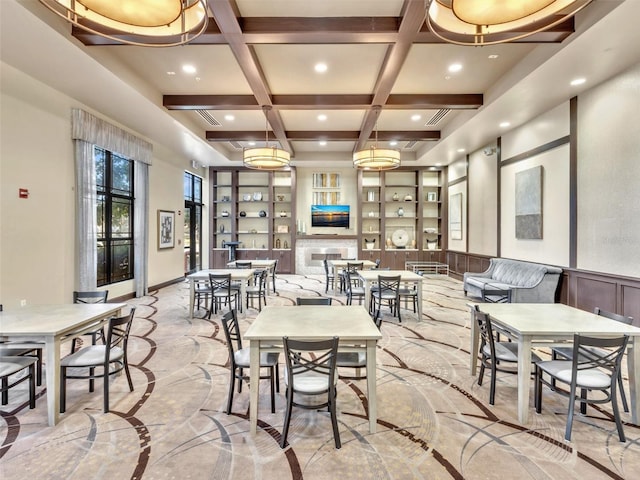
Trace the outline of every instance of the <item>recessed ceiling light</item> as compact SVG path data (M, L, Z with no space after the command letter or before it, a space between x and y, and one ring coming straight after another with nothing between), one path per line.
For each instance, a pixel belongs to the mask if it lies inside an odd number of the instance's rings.
M314 67L315 71L318 73L322 73L326 72L328 68L326 64L324 63L317 63Z
M235 116L230 114L228 114L224 116L225 120L229 121L233 121L235 120Z
M176 72L174 71L167 71L167 73L166 71L167 75L171 76L176 75Z
M492 54L488 55L488 58L491 59L495 59L499 58L499 55L497 54Z
M457 152L460 153L464 153L465 151L465 149L464 148L461 148L457 149Z
M317 117L318 120L321 121L326 121L327 119L327 115L323 114L319 114Z
M442 164L439 162L435 164L435 166L440 167Z
M196 82L197 81L200 81L201 79L201 77L195 77Z
M463 67L462 68L462 64L456 63L449 65L448 70L449 72L454 73L461 71Z
M504 121L506 122L502 122L498 125L502 128L505 128L510 126L510 122Z
M182 68L183 72L190 74L196 73L197 70L196 69L193 65L185 64L187 65L183 65Z
M581 85L585 83L587 79L583 78L576 78L570 82L570 85L575 86Z
M320 146L325 146L327 145L327 141L325 140L320 140L319 143Z
M390 146L395 146L399 143L395 140L391 140L389 143Z
M421 119L421 115L417 114L415 114L411 116L411 120L414 121L419 121Z
M256 142L254 141L250 141L248 142L249 146L255 146L256 144Z

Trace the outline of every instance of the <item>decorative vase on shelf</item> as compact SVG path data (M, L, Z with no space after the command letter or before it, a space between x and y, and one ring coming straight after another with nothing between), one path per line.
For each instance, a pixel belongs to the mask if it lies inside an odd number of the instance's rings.
M392 200L395 201L399 201L399 196L397 192L395 192L392 197Z
M289 248L287 240L285 240L284 243L283 247L284 249L288 249Z
M388 237L386 241L386 246L390 248L392 245L392 241L390 237Z
M371 250L374 248L375 244L375 238L373 239L366 239L365 237L365 245L366 249Z
M397 211L397 215L400 217L404 216L404 210L401 206Z
M281 248L281 240L278 238L277 237L275 244L275 248L277 249Z
M287 212L283 210L282 210L279 215L281 216L279 217L285 217L287 216Z
M219 228L219 232L222 233L224 233L225 229L225 228L223 224L221 224Z
M371 202L375 201L375 194L374 190L369 190L367 195L367 199L370 203Z

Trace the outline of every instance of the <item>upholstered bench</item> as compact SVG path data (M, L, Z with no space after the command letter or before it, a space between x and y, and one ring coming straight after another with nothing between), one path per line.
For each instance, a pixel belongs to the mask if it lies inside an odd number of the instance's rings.
M511 289L511 301L515 303L556 303L556 293L562 269L551 266L522 261L499 258L492 258L490 262L490 266L485 272L475 273L470 272L464 273L464 283L463 288L466 295L482 298L482 293L484 289L501 290Z

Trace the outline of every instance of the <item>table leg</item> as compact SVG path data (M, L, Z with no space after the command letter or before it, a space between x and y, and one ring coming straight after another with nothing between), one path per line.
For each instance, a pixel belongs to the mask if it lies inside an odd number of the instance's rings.
M337 294L339 290L339 269L336 265L332 265L333 270L334 282L334 294Z
M46 356L45 373L46 377L48 421L49 426L54 426L59 422L60 403L60 339L56 337L50 337L46 339Z
M470 338L470 375L475 377L477 366L478 361L479 345L479 333L477 327L477 323L475 319L475 309L471 306L470 321L470 329L471 333Z
M260 354L260 342L257 340L250 340L250 370L249 374L250 378L250 407L249 411L250 427L250 434L256 435L257 431L257 420L259 395L259 379L258 379L260 372L259 364Z
M531 337L525 336L518 337L518 414L519 422L524 425L528 422L531 375Z
M629 345L627 349L627 359L630 395L629 394L631 418L632 423L636 425L640 425L640 406L638 397L640 394L640 337L635 336L630 338Z
M422 321L422 309L423 287L423 283L421 279L420 281L416 282L417 294L417 307L418 321Z
M246 316L246 307L245 307L247 300L247 295L246 291L247 285L247 281L243 280L241 283L241 306L242 307L237 310L244 312Z
M189 306L189 318L193 318L194 307L195 293L195 279L191 278L192 279L189 279L190 283L190 287Z
M376 373L376 340L368 340L366 346L366 360L367 393L369 412L369 427L370 433L376 433L377 417L377 397L376 386L377 382Z
M371 283L367 280L363 279L363 286L365 294L364 295L364 306L369 312L369 308L371 299Z

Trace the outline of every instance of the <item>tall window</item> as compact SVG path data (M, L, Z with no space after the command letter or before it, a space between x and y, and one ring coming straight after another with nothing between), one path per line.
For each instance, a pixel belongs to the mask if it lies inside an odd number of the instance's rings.
M97 282L98 286L115 283L133 278L133 214L134 210L133 183L133 161L106 150L96 147L94 153L96 172L97 204Z
M184 172L184 194L185 204L184 229L185 274L191 272L201 269L201 236L202 214L202 178L194 175L188 172Z

